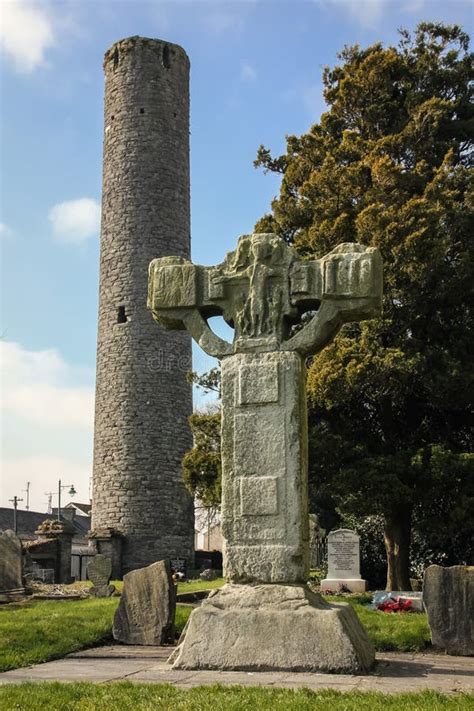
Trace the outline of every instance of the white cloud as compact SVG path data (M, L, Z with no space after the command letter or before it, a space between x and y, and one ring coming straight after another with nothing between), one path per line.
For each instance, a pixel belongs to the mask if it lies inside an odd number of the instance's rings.
M8 393L5 398L5 406L23 419L38 424L63 428L74 427L91 428L93 423L93 408L94 396L92 390L86 389L60 387L49 384L36 383L33 387L29 385L20 385Z
M57 204L50 209L49 214L49 219L52 224L54 234L59 242L72 244L78 244L98 234L100 227L100 219L101 211L99 203L95 200L91 198L82 198L74 200L68 201Z
M0 239L9 239L14 236L13 235L13 231L9 226L4 223L0 223Z
M0 342L0 358L3 372L2 395L2 409L5 414L12 414L23 422L57 430L80 429L93 430L94 393L92 385L77 385L84 377L84 369L68 365L55 349L39 351L28 351L15 342Z
M257 77L257 73L254 67L250 63L246 62L242 62L241 67L241 71L240 76L243 81L248 82L252 82L256 81Z
M56 40L53 29L52 19L44 3L39 3L28 0L2 0L0 12L0 41L2 49L8 57L12 60L17 71L28 74L46 63L45 57L47 50L55 44Z
M334 7L343 14L354 20L365 29L372 29L377 28L384 13L384 9L388 7L390 0L315 0L317 5L324 8Z
M73 483L78 492L77 501L88 501L89 478L92 470L92 445L94 406L94 374L92 369L69 364L56 349L29 350L14 342L0 340L0 356L2 376L1 424L2 444L1 483L0 487L1 505L9 506L8 500L14 495L22 495L24 500L19 507L25 508L25 495L23 491L27 481L31 482L31 509L45 511L45 491L57 491L58 478L68 484Z

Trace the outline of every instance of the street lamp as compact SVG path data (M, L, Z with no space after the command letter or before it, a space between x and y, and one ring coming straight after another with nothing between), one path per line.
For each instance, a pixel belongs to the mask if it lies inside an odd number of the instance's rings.
M61 511L61 492L63 488L67 488L70 487L69 492L68 492L71 497L75 495L77 493L75 489L73 484L67 485L63 485L59 479L58 484L58 507L57 520L60 521Z

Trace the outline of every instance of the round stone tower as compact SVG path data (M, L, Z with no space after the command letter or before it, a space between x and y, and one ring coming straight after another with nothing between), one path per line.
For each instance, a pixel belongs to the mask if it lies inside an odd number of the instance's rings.
M185 558L192 567L194 532L192 500L181 482L181 460L192 441L187 419L192 410L192 392L185 373L191 369L191 338L184 332L169 332L157 326L146 306L148 266L153 257L172 255L190 256L189 136L189 59L181 47L158 40L133 37L118 41L105 53L105 116L98 337L93 480L92 535L99 550L105 551L111 537L121 541L122 573L165 558ZM114 564L114 575L120 564Z

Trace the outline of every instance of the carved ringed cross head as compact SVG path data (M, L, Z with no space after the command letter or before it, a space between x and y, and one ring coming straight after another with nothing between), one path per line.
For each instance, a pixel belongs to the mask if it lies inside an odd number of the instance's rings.
M301 260L294 250L274 234L253 234L240 237L236 251L228 253L223 263L213 267L200 266L180 257L165 257L152 260L149 269L148 306L157 322L169 329L187 329L207 354L220 358L239 352L260 352L280 350L294 350L305 356L318 352L333 338L344 322L373 318L381 314L382 294L382 262L379 250L354 243L343 243L319 260L309 261ZM221 314L227 323L235 329L235 340L231 344L217 336L209 327L207 319Z

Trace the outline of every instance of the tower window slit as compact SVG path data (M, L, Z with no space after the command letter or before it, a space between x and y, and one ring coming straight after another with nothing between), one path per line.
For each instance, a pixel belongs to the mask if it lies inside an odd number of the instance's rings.
M170 67L170 49L168 45L163 46L162 55L162 60L163 66L167 69L171 68Z
M117 323L119 324L126 323L128 319L126 314L125 307L124 305L120 305L118 308L117 315Z

